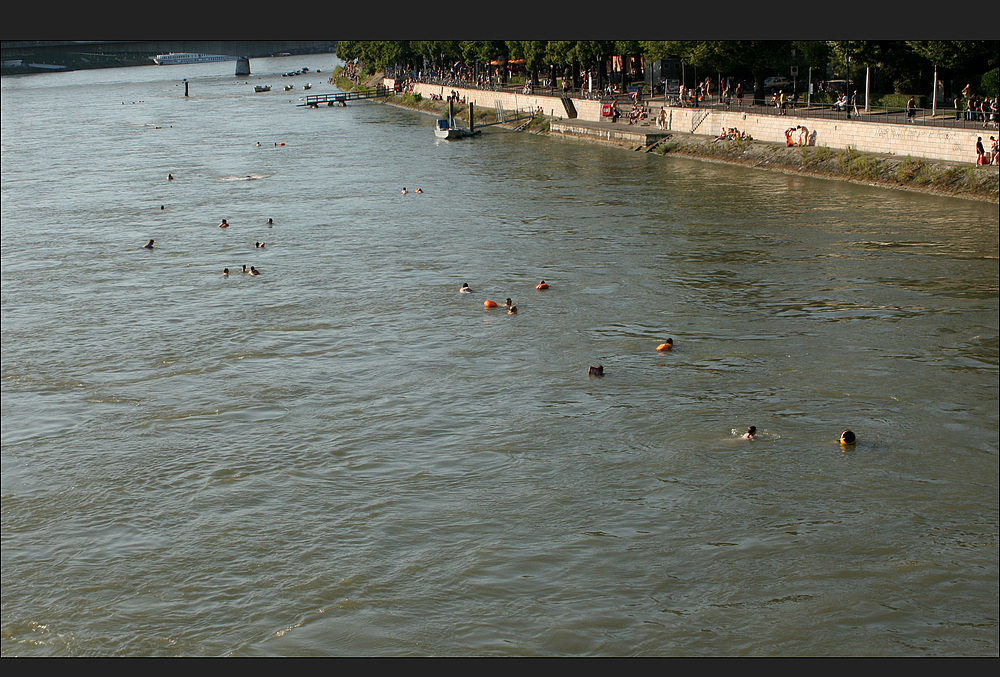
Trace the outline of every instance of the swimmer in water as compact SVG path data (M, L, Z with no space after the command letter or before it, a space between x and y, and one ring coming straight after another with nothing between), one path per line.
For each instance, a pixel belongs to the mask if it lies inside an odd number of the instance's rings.
M752 425L748 427L747 432L743 435L743 439L747 439L751 440L756 438L756 431L757 433L756 427Z
M595 366L589 366L589 376L603 376L604 374L603 365Z
M460 289L460 293L471 293L474 291L469 287L468 283L463 283L462 287Z
M143 247L141 248L148 249L154 249L154 241L152 238L147 244L143 245Z
M172 174L168 173L167 181L168 180L174 180L174 176L173 178Z
M419 193L417 194L423 193L422 189L419 188L415 190L415 193Z
M219 225L220 228L225 228L229 227L228 221L224 218Z
M229 269L227 268L225 268L223 272L223 277L229 278Z
M536 285L536 290L541 290L548 289L549 285L543 280L542 279L538 285Z
M265 242L255 242L255 247L258 248L262 248L265 246Z
M658 351L669 351L673 349L673 338L668 338L665 343L660 344L657 348Z
M843 432L840 438L840 442L842 446L848 446L852 445L856 443L856 436L852 431L848 429Z
M261 275L260 271L256 270L254 266L251 266L249 271L249 275L254 276Z
M506 314L517 314L517 309L516 305L511 305L510 307L509 305L508 313Z
M242 273L248 273L247 267L246 264L243 264L242 267Z
M513 307L512 299L508 297L504 303L503 302L502 307L509 308Z
M407 190L404 186L401 191L401 194L407 194Z
M267 223L267 224L269 227L273 227L274 223L273 222L273 218L268 218Z

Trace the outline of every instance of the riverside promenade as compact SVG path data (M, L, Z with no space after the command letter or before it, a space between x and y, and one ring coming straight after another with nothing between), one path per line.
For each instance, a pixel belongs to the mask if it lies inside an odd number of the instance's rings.
M453 91L462 100L484 110L500 108L509 113L522 114L539 112L549 117L551 132L587 137L627 145L634 142L636 146L654 144L658 135L676 132L716 138L724 130L734 128L756 140L784 145L786 140L785 132L791 128L806 127L807 145L841 149L851 147L861 152L936 160L960 164L975 164L977 137L982 137L984 147L989 148L989 136L1000 134L996 129L948 127L917 123L901 123L869 116L856 116L852 119L812 115L809 108L790 109L787 114L779 115L767 107L746 105L732 108L667 106L654 100L644 102L649 109L648 118L633 126L621 121L612 123L604 113L606 101L569 95L532 94L418 82L408 85L423 97L448 97ZM665 113L664 129L658 129L655 120L662 107ZM392 90L396 81L386 77L382 83ZM631 104L618 103L621 112L626 114Z

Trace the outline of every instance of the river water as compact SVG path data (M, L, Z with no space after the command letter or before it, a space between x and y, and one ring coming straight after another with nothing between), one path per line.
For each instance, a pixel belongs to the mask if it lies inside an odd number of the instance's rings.
M373 103L314 109L297 106L305 81L324 94L335 56L253 59L253 76L235 78L233 63L117 69L2 78L2 650L3 656L996 656L998 651L998 213L995 205L647 154L488 128L476 140L435 140L432 116ZM483 308L511 297L519 313ZM853 448L837 442L845 427L859 435ZM324 71L284 79L280 74L305 66ZM755 441L738 436L751 424L760 430ZM671 336L675 351L654 350Z

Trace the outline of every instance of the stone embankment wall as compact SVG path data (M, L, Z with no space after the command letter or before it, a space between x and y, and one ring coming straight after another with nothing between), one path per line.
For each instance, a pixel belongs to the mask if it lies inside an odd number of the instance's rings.
M983 136L986 148L990 134L997 135L996 130L976 130L923 126L919 123L899 124L800 117L790 114L783 116L755 113L750 109L724 111L711 109L666 107L666 130L717 137L723 129L735 128L752 136L756 140L785 144L785 130L800 125L807 126L809 145L841 149L850 146L862 152L907 156L972 164L975 160L975 145L978 136ZM453 90L480 109L494 109L498 101L507 112L530 113L540 109L546 116L565 119L571 117L564 102L559 96L532 95L415 83L412 89L428 99L432 94L446 98ZM578 120L602 122L601 101L572 98L571 103ZM653 104L650 116L650 126L635 129L655 131L655 116L660 109ZM393 87L395 81L387 78L384 82L387 87ZM793 138L797 141L799 136L797 131Z

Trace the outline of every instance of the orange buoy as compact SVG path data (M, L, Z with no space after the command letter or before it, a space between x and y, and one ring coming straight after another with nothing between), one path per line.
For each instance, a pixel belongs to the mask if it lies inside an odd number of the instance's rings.
M541 290L548 289L549 285L543 280L537 285L535 286L536 290Z
M285 146L285 142L281 142L280 141L279 146Z
M494 308L498 307L496 302L495 302L491 300L485 300L484 303L485 308L489 309L490 308Z

